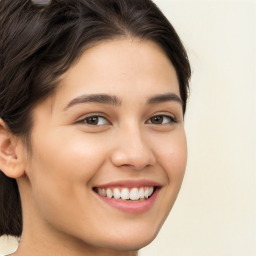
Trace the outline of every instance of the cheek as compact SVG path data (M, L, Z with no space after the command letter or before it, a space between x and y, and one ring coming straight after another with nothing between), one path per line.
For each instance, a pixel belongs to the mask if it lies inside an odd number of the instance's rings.
M90 187L90 180L92 179L106 159L104 147L99 145L103 145L92 138L87 137L82 133L65 132L57 131L41 139L37 139L37 143L33 146L31 159L29 169L29 177L31 181L34 199L42 205L41 210L50 212L49 211L58 207L63 208L72 208L69 204L76 204L81 196L86 197L87 190L84 190L86 186Z
M38 168L43 167L44 169L42 175L49 176L62 177L63 179L68 178L72 180L80 179L83 177L88 180L92 175L93 177L95 171L105 160L105 147L102 147L100 141L97 142L93 136L87 136L83 133L75 132L69 132L56 132L47 137L45 137L33 147L33 162L38 165Z
M174 204L179 192L183 179L185 171L187 160L187 145L185 131L182 129L177 130L163 136L163 137L158 139L158 147L155 147L155 154L157 158L162 171L159 172L165 177L165 181L164 185L160 191L161 195L159 199L161 207L160 206L159 216L162 216L161 225L166 219Z
M181 185L185 170L187 161L187 147L186 136L184 130L178 130L178 131L171 134L170 134L169 138L166 138L162 143L162 145L156 153L158 157L160 163L165 172L168 177L169 184L170 183L174 185L176 182L178 187L179 183Z

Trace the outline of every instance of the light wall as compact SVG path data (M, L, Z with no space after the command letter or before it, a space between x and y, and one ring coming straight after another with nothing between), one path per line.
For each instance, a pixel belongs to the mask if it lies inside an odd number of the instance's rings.
M256 1L232 1L214 0L210 1L180 0L155 0L174 26L187 48L193 71L191 83L191 93L186 116L186 128L188 140L189 156L186 176L180 194L172 212L156 240L150 245L141 251L140 256L256 256L256 250ZM9 244L2 238L0 242L0 254L14 248L13 241L9 239Z

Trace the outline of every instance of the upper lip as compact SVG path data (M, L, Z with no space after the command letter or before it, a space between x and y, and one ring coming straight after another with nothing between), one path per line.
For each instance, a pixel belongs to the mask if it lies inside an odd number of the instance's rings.
M155 181L149 180L120 180L118 181L110 182L102 184L100 184L93 187L102 188L119 187L131 188L138 187L159 187L163 186L159 183Z

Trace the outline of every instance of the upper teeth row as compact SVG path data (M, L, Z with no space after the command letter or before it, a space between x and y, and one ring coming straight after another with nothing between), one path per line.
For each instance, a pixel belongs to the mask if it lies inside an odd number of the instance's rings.
M101 188L97 188L96 192L101 195L105 197L118 199L127 200L133 200L146 199L152 195L154 190L154 187L149 187L147 188L133 188L129 190L128 188L121 188L123 189L115 188L106 188L108 189Z

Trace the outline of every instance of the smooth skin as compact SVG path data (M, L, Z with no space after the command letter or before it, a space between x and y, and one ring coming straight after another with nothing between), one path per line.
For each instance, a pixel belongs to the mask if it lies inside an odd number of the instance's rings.
M122 38L103 42L85 51L79 60L62 76L55 94L37 105L33 111L33 126L31 134L31 153L28 153L22 141L10 134L1 119L0 143L1 149L1 169L9 176L17 179L21 196L24 220L23 236L15 256L46 256L51 255L74 256L95 255L104 256L137 255L137 251L148 244L154 239L168 215L175 201L183 179L187 157L186 137L184 130L182 103L180 99L178 80L174 67L159 46L152 42L129 38ZM154 203L150 209L145 212L136 214L124 212L109 205L99 198L93 189L110 182L156 181L161 187Z

